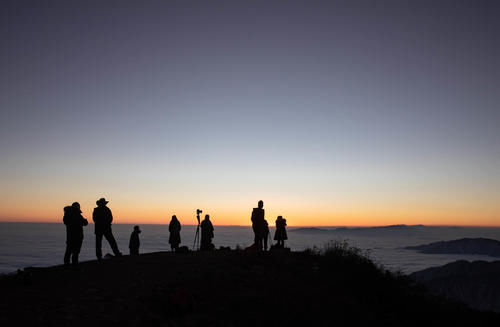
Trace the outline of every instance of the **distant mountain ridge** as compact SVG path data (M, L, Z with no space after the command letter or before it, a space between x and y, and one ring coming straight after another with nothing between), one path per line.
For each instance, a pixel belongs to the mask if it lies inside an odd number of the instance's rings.
M412 233L417 231L426 226L422 225L408 225L401 224L397 225L378 226L372 227L342 227L330 228L308 227L293 228L289 229L290 232L301 233L358 233L365 234L376 233L378 236L382 233L388 233L399 232Z
M458 240L446 241L440 241L422 245L405 247L405 249L412 250L416 250L422 253L429 254L472 254L487 255L496 257L500 257L500 241L484 238L463 238Z
M308 232L313 233L322 232L320 233L326 232L330 232L334 230L332 229L328 229L313 227L299 227L301 228L297 228L289 229L290 232L295 232L304 233Z

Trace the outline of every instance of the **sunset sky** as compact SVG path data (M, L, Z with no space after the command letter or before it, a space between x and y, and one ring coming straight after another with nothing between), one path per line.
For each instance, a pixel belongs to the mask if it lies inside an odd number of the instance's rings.
M61 221L64 206L79 200L88 219L98 198L107 197L117 223L168 223L173 213L185 224L195 224L195 209L203 209L218 225L249 225L251 209L262 199L268 220L273 223L277 215L284 215L290 225L327 225L332 226L406 224L500 226L500 1L439 1L2 1L0 5L0 35L2 42L0 66L0 221Z

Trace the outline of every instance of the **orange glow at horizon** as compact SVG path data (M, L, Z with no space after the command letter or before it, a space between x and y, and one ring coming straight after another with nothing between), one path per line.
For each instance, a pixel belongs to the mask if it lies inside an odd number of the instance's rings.
M172 215L176 214L182 224L196 225L195 209L203 209L203 215L210 214L214 225L250 225L250 215L258 200L263 200L268 222L272 227L278 214L285 217L289 226L376 226L402 224L485 226L500 226L500 205L494 190L477 188L419 189L405 185L406 192L397 191L398 184L384 189L368 184L356 188L336 185L336 189L305 186L284 187L280 184L266 186L264 191L253 184L243 187L236 184L227 186L206 181L198 186L186 183L173 186L166 183L145 180L130 184L123 182L98 185L105 192L96 192L96 186L83 179L61 182L52 190L32 187L28 189L12 184L12 188L0 190L0 221L61 222L64 206L76 201L80 202L84 216L91 221L93 209L98 198L103 197L110 201L108 205L113 212L114 223L141 224L168 224ZM72 182L79 186L73 188ZM43 185L51 185L44 181Z
M488 226L495 227L500 227L499 220L494 210L484 210L457 208L430 208L392 207L388 209L374 207L363 207L362 209L340 208L333 210L323 207L302 208L289 203L289 207L281 209L265 205L266 217L272 227L278 214L286 218L289 226L379 226L400 224L413 225L421 224L426 225ZM115 224L168 224L172 215L176 214L182 224L191 225L196 224L196 207L188 208L184 206L175 208L149 203L141 206L141 203L130 204L117 201L108 203L113 213ZM51 222L58 223L62 221L62 204L57 210L52 207L26 208L22 211L16 208L2 208L0 215L0 221L11 222ZM234 225L247 226L251 224L250 217L252 206L242 207L224 207L216 205L211 208L207 205L198 207L203 210L201 218L206 214L210 215L214 225ZM84 217L92 221L92 211L95 206L88 202L81 202Z

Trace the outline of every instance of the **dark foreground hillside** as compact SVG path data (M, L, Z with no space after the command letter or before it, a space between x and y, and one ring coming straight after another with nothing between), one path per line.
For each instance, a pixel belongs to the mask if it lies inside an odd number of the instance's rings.
M481 261L470 262L461 260L438 267L430 268L411 274L412 277L427 287L432 293L450 298L468 304L469 306L480 310L500 312L500 261L489 262Z
M155 253L132 257L127 256L102 262L84 262L78 272L61 266L47 268L27 269L22 273L1 278L0 325L5 326L148 326L336 326L357 325L370 326L377 323L387 326L419 326L498 325L499 315L492 313L480 313L443 299L427 295L421 288L413 286L406 277L396 277L379 269L368 260L345 250L333 250L327 255L318 255L310 252L282 253L247 253L240 251L217 251L205 253Z

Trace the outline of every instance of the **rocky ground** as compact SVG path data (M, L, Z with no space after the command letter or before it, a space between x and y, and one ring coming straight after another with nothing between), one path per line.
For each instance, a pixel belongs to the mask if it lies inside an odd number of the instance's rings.
M357 252L344 248L338 248L321 255L314 252L283 252L249 253L242 251L221 250L202 253L177 253L165 252L146 254L135 257L126 256L98 262L94 261L82 263L78 271L61 266L42 268L28 268L20 273L0 277L0 325L5 326L186 326L357 326L377 323L386 326L498 325L500 318L498 314L473 311L462 305L429 294L405 276L397 276L378 267Z

